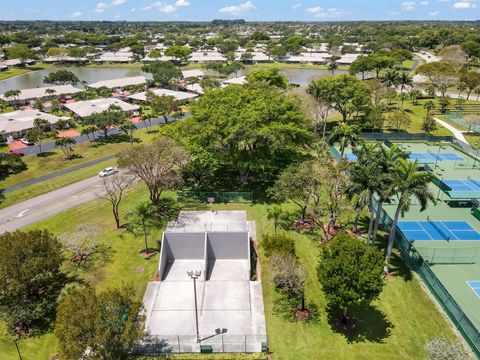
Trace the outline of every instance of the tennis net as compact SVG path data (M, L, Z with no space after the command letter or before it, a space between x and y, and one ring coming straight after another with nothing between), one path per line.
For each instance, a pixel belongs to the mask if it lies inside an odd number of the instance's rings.
M450 236L440 227L439 223L434 221L433 221L428 215L427 220L446 240L451 240Z
M468 180L475 184L476 186L480 188L480 181L473 178L469 176L467 176Z

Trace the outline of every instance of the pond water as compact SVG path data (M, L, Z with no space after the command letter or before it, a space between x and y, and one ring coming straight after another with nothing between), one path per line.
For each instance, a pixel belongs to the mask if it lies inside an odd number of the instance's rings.
M113 68L68 67L66 69L72 72L82 81L89 83L126 77L143 75L151 78L150 74L146 74L139 68L121 68L123 67ZM20 90L39 87L44 87L49 85L43 83L44 77L54 71L59 70L56 67L55 69L41 70L28 73L8 79L0 81L0 94L10 90ZM325 70L306 69L296 68L288 68L281 71L288 78L289 82L303 86L307 85L310 81L327 76L332 76L332 72ZM347 73L345 70L335 71L335 75Z

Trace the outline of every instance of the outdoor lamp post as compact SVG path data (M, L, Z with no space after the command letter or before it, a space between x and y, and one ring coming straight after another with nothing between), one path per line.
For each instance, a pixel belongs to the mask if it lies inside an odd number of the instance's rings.
M197 303L196 284L196 280L200 277L201 273L201 271L195 270L196 271L190 270L192 271L187 271L187 275L192 279L193 279L194 289L194 296L195 310L196 330L197 342L200 342L199 328L198 319L198 310Z

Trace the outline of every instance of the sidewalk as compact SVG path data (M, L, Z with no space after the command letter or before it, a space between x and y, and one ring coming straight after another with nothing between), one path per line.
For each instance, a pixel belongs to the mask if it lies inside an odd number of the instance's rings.
M442 120L438 119L439 118L434 117L434 119L437 123L451 131L455 137L457 139L467 144L469 144L462 132L451 125Z

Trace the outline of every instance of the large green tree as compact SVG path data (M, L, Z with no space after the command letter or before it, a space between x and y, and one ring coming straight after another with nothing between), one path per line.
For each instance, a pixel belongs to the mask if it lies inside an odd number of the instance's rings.
M360 80L350 75L343 74L335 77L326 77L313 82L309 86L310 88L315 87L317 88L316 93L320 95L322 100L331 103L336 111L337 111L341 114L343 121L346 121L354 112L365 111L369 109L371 105L371 88L366 84Z
M9 330L20 332L45 325L54 314L58 297L67 281L67 276L62 270L62 265L64 261L62 245L50 232L38 230L24 232L20 231L0 235L0 317L7 325Z
M182 72L171 62L168 61L164 62L156 62L149 64L143 65L143 71L147 72L152 74L154 82L159 86L165 88L172 88L176 86L177 81L182 78Z
M355 305L368 305L374 300L378 298L383 288L384 284L382 277L383 256L381 251L374 247L368 246L361 240L352 237L345 233L339 233L332 241L330 245L322 248L322 252L317 269L318 277L329 306L333 309L343 310L342 322L348 322L348 309Z
M34 59L36 55L35 54L27 45L23 44L17 44L10 46L7 50L7 54L9 59L18 59L21 63L23 67L29 59Z
M301 111L297 100L274 88L260 85L244 85L210 91L191 107L192 116L165 130L169 134L185 144L186 149L192 149L194 160L199 153L204 159L209 159L208 164L216 163L216 169L208 169L218 188L223 186L231 189L248 188L255 184L270 184L277 174L293 160L299 157L301 149L311 140L311 131L308 127L308 122Z
M272 68L268 69L263 69L257 70L252 72L247 75L247 79L249 83L265 83L271 86L275 86L276 87L285 89L288 85L288 80L286 76L280 73L280 70L277 68Z
M98 294L93 288L80 288L72 289L64 295L58 306L55 329L54 333L59 341L59 353L62 359L78 359L83 358L87 349L89 354L88 358L94 360L104 360L109 359L124 360L129 359L131 349L140 342L144 335L144 318L139 315L141 308L141 303L132 289L127 287L107 290Z
M65 85L68 84L74 85L80 82L79 78L73 73L71 71L65 70L59 70L49 74L44 78L43 82L47 84Z

